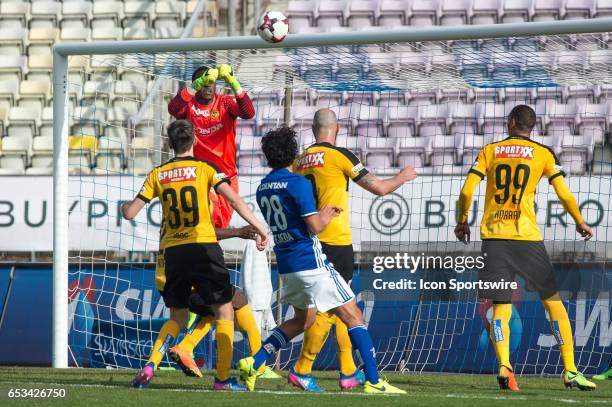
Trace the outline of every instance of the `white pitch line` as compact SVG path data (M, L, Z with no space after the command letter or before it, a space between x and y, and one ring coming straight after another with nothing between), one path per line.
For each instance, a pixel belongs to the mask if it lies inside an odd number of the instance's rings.
M470 399L502 400L540 400L537 398L530 398L523 396L512 397L498 396L466 395L468 394L449 394L445 397L451 398ZM571 404L580 403L588 403L607 404L610 402L606 400L591 400L585 399L581 400L571 399L548 399L548 400Z

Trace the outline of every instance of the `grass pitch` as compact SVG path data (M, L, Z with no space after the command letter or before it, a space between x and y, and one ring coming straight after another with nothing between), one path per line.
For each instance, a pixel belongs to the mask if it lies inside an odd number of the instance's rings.
M407 396L368 396L359 391L339 392L337 382L337 372L316 372L320 386L327 390L321 394L310 394L296 389L283 380L259 380L256 392L245 393L211 392L213 379L212 372L200 379L185 377L180 371L159 371L147 389L137 390L130 387L131 381L137 371L131 370L78 369L57 370L48 368L0 367L0 405L104 406L138 407L161 406L190 406L205 403L205 407L230 406L261 407L282 406L351 406L402 406L406 405L468 407L499 405L541 406L557 406L567 404L612 405L612 381L598 383L598 390L591 392L564 389L560 378L518 377L521 393L503 392L497 388L495 377L486 375L414 374L387 374L388 379L394 384L407 390ZM67 391L64 399L42 399L12 400L7 396L10 388L63 388Z

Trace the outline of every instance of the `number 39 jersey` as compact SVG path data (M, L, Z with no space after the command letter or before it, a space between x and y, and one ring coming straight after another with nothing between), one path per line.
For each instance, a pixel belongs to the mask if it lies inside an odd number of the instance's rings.
M311 184L307 179L286 169L281 169L270 172L261 182L256 193L257 203L272 232L275 244L274 249L276 255L279 273L283 274L316 269L324 267L327 262L322 250L318 238L310 233L303 218L316 214L317 210Z
M209 192L211 188L217 188L221 183L229 181L225 174L211 163L191 157L176 157L153 169L148 175L141 190L136 197L148 203L156 197L160 199L162 207L162 229L160 233L160 250L173 246L192 243L215 243L217 239L211 219L211 211L209 199Z
M499 142L488 144L481 151L469 172L476 175L487 179L484 214L481 224L481 239L502 239L538 241L542 239L536 220L534 204L536 188L542 176L546 176L550 183L556 177L565 175L557 158L549 147L535 142L527 137L517 136L511 136Z

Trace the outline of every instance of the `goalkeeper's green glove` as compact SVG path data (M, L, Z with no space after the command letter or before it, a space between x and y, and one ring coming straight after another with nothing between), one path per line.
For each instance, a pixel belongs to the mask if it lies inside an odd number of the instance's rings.
M218 66L219 77L225 81L229 85L233 91L235 95L238 95L243 91L240 84L235 76L233 68L228 64L222 64Z
M197 93L205 86L211 85L215 83L219 77L219 71L215 68L209 68L198 78L192 83L192 87Z

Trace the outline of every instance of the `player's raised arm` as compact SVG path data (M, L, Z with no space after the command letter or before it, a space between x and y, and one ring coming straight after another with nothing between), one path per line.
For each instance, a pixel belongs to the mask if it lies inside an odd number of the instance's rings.
M407 182L414 180L417 176L415 169L410 166L406 166L396 175L391 178L385 179L381 179L374 175L369 173L361 178L356 182L359 186L372 193L378 196L383 196L395 191L402 185Z
M249 224L255 228L260 239L258 242L258 248L266 246L268 238L268 232L266 227L259 222L251 210L241 197L237 194L236 194L228 183L223 183L218 186L216 190L220 195L224 196L235 211Z
M232 67L227 64L222 64L218 66L219 78L224 80L226 83L232 90L235 96L235 100L229 98L226 106L229 113L236 117L239 117L243 119L252 119L255 115L255 110L251 100L247 93L242 88Z
M193 72L191 86L180 89L173 99L168 103L168 113L177 119L186 119L189 107L189 103L195 95L199 91L206 86L209 86L215 83L219 76L218 70L214 68L201 67L201 68Z

